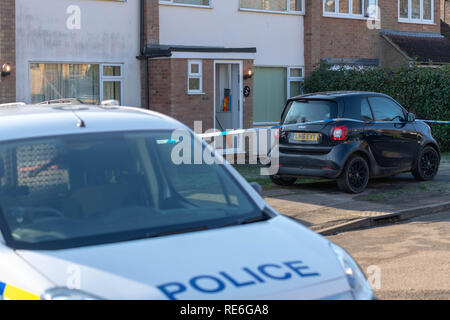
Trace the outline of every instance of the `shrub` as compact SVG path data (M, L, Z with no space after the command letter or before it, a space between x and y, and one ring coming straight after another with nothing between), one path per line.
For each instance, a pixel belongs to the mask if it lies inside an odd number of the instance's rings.
M450 65L439 68L412 66L393 71L381 68L370 68L358 70L342 68L333 71L326 64L322 64L305 79L304 88L305 93L328 91L348 90L371 91L384 93L394 98L409 111L416 113L418 119L450 121ZM434 136L439 143L442 151L450 151L450 124L430 124Z

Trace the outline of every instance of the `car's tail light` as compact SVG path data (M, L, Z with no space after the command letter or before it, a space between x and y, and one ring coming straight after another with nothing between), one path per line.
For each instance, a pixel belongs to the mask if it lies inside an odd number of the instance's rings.
M346 126L338 126L334 128L333 127L331 134L332 140L338 141L342 141L346 139L348 136L348 127Z

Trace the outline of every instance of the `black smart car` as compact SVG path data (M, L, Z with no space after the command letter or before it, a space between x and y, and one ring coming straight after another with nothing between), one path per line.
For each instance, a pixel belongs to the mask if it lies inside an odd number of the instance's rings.
M423 121L415 120L415 115L408 112L392 98L384 94L368 92L352 92L327 92L304 95L289 99L282 114L279 144L279 172L270 178L276 184L285 186L295 184L296 178L307 176L336 179L340 190L352 193L362 192L368 184L369 178L392 175L410 171L417 180L431 180L437 174L440 162L440 151L437 143L431 134L431 128Z

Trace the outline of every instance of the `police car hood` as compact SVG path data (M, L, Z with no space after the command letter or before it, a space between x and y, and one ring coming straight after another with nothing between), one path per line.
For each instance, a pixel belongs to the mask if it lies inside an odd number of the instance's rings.
M282 216L278 216L267 221L212 230L104 245L54 251L31 251L19 250L18 254L58 287L74 287L106 299L312 299L332 297L348 291L349 287L341 267L330 247L327 240L288 218Z

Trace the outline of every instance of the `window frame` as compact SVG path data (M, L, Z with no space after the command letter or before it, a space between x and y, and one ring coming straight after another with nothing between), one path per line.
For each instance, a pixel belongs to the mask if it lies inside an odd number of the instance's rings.
M187 94L191 95L200 94L204 94L203 89L203 61L201 60L188 60L188 66L187 87ZM190 79L199 79L199 89L197 90L190 90L189 85ZM199 72L197 73L192 73L191 70L191 66L197 64L199 67Z
M296 66L289 66L291 67L287 67L287 84L286 82L287 88L287 99L288 99L292 98L290 92L290 88L291 82L300 82L304 83L304 78L305 80L304 73L304 67ZM302 77L292 77L290 74L290 73L292 69L297 69L301 70Z
M104 64L99 64L100 68L99 80L100 82L100 98L101 102L104 101L104 82L120 82L120 102L119 100L120 105L124 105L124 90L123 73L124 67L123 69L123 64L115 64L108 63ZM120 76L104 76L104 67L108 67L109 66L116 67L120 67Z
M375 122L384 123L402 123L407 120L407 115L408 113L406 109L397 102L397 101L390 97L380 96L368 96L366 98L369 104L370 108L372 112L373 118ZM390 121L382 120L377 120L375 113L375 109L372 102L371 102L370 98L378 98L385 99L390 101L399 108L402 113L403 113L404 121L398 121L388 120Z
M379 13L378 0L375 0L377 8L376 9L375 16L366 16L365 12L365 2L370 0L364 0L362 9L363 13L361 14L354 14L353 11L353 1L355 0L334 0L335 5L334 12L327 12L326 9L325 4L327 0L323 0L322 3L323 16L326 17L338 18L357 19L366 20L370 19L374 19L379 20ZM340 13L339 10L339 2L342 1L348 1L349 7L349 13Z
M431 20L425 19L423 19L424 7L424 0L419 0L420 2L420 17L421 18L417 19L412 18L412 0L407 0L408 4L408 18L401 18L400 15L400 1L402 0L398 0L398 22L403 23L424 24L426 24L435 25L434 8L434 0L431 0Z
M99 87L99 103L101 104L102 101L104 101L103 90L103 81L110 82L121 82L121 101L119 101L120 105L124 105L124 72L125 68L123 63L109 63L89 62L57 61L49 61L33 60L28 62L28 82L29 86L28 89L30 90L28 94L31 102L31 76L30 72L32 64L57 65L99 65L99 75L98 73L99 81L98 83ZM103 66L120 66L120 76L103 76Z
M254 12L265 13L281 14L296 15L304 15L305 13L305 0L301 0L302 2L302 11L290 10L290 0L286 0L286 7L287 9L282 11L276 10L255 9L242 7L241 2L242 4L241 0L239 0L239 10L242 11Z
M209 0L209 5L199 5L184 3L175 3L174 0L159 0L159 4L163 5L176 6L188 7L199 8L203 8L212 9L213 7L213 0Z

